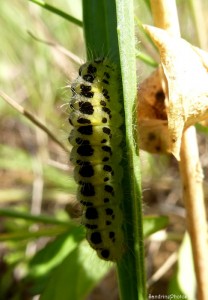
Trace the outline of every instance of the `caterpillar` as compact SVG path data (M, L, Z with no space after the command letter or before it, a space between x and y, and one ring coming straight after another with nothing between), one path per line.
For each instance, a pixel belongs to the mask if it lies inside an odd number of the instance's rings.
M121 147L122 139L122 133L120 128L122 124L121 108L119 86L119 76L116 66L106 58L96 59L82 65L79 70L79 75L71 85L72 96L69 104L70 110L69 119L69 123L73 126L69 136L69 141L73 147L70 156L70 160L74 165L74 178L78 185L77 194L77 198L82 205L83 209L82 223L86 228L86 237L91 247L96 250L98 256L102 259L112 261L117 261L123 256L124 242L124 238L122 229L123 219L122 211L120 206L123 194L122 189L122 184L123 170L120 164L123 155Z

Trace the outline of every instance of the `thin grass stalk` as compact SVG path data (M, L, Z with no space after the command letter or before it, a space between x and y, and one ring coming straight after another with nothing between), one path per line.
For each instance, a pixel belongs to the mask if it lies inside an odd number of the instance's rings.
M51 5L46 3L45 1L41 0L27 0L34 3L51 12L58 15L67 20L81 27L83 26L83 25L82 21L79 20L62 11L55 7Z
M207 286L208 280L208 258L207 229L206 212L204 200L203 183L203 171L199 159L199 155L195 128L191 126L183 133L181 150L180 173L183 185L183 197L186 210L186 220L191 241L195 271L196 275L198 299L200 300L204 300L208 299L208 290Z
M60 141L59 141L53 133L43 123L35 116L27 110L20 105L20 104L15 101L10 97L2 91L0 91L0 97L3 99L18 112L23 115L39 128L43 131L58 145L66 152L68 152L68 148Z

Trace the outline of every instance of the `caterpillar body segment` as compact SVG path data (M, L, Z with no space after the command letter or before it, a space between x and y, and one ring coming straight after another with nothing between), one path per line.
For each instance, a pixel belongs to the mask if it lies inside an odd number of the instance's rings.
M69 142L73 145L70 158L75 167L74 172L75 179L78 184L77 194L77 198L83 206L83 215L82 222L87 231L86 237L92 248L96 250L99 257L105 260L116 261L122 257L124 250L124 239L122 227L123 221L123 215L121 207L121 202L123 195L122 187L123 169L120 164L123 156L122 147L122 133L120 128L122 125L123 119L121 113L121 109L119 85L120 81L116 66L110 63L108 59L96 59L82 65L79 70L79 76L72 84L71 88L72 92L72 97L69 104L70 108L69 122L73 126L69 138Z

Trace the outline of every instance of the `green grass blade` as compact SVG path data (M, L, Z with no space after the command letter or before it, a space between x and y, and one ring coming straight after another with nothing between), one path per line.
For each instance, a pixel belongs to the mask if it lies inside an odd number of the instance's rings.
M51 228L44 228L37 231L32 232L28 230L24 230L8 233L4 233L0 235L0 242L7 242L25 240L29 240L36 239L42 237L55 237L58 235L66 232L67 228L62 226L54 226Z
M155 68L158 67L158 63L150 56L145 53L138 50L136 50L136 57L138 58L145 63Z
M49 11L58 15L75 24L81 27L83 26L83 23L79 20L73 17L68 14L67 14L53 6L48 4L41 0L27 0L34 3Z
M4 208L0 209L0 216L3 217L7 217L12 218L21 219L33 222L43 223L45 224L64 225L69 226L69 221L65 221L56 219L56 218L45 215L33 215L29 213L19 211L10 209L2 209Z
M118 50L118 43L116 30L116 26L115 11L116 11L115 2L111 0L84 0L83 3L83 17L85 37L87 52L88 59L96 58L105 55L109 55L111 59L115 61L119 59Z
M143 236L142 213L140 174L140 164L138 154L138 150L135 145L135 135L134 131L135 125L135 119L134 115L136 111L135 104L137 93L136 64L135 55L135 42L133 1L125 0L116 0L117 9L118 31L118 35L122 75L125 116L126 122L126 140L128 168L129 172L123 176L129 179L126 183L126 190L133 203L129 201L124 201L124 209L128 214L128 220L132 220L132 222L126 222L126 230L130 251L128 251L126 258L118 264L118 272L120 280L120 288L123 299L146 299L145 277L144 264Z
M118 64L121 60L124 101L124 106L126 122L126 144L127 159L123 163L125 180L124 185L125 195L129 195L129 200L125 199L124 205L125 219L130 220L125 222L125 226L126 246L127 250L122 259L117 263L121 298L122 300L137 299L146 299L145 292L145 275L144 268L143 245L142 212L140 200L141 198L141 193L139 169L139 160L135 146L135 139L133 129L135 125L135 120L134 116L135 110L135 103L137 91L136 70L136 60L135 45L134 24L133 1L116 1L108 0L104 1L88 0L83 0L83 16L86 44L88 52L88 58L103 56L103 54L109 55L111 59Z
M142 21L136 16L134 17L135 19L135 21L139 29L146 39L153 47L158 53L158 50L151 38L144 29Z
M150 0L144 0L144 1L147 6L150 11L151 9L151 5Z
M72 251L71 250L69 254L55 270L48 280L46 287L43 292L40 299L43 300L81 300L86 299L89 293L103 277L109 269L110 266L107 263L106 265L100 264L99 258L95 256L92 260L93 251L89 246L84 243L82 243ZM78 279L75 285L73 278L78 278Z
M145 216L143 220L143 233L145 238L158 231L165 228L169 224L169 220L167 216Z

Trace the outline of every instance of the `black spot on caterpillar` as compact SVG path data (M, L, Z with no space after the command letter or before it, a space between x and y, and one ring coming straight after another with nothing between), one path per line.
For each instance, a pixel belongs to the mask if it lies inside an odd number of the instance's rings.
M123 253L124 245L124 240L122 228L123 218L120 206L122 195L122 183L123 171L120 165L122 157L122 150L120 146L122 139L122 134L120 128L122 124L121 107L119 100L119 78L116 66L111 64L108 59L95 59L94 61L88 62L81 66L79 70L79 76L71 85L72 97L69 104L70 108L69 122L73 127L69 137L69 141L73 146L70 157L71 162L75 165L74 174L75 179L78 184L77 197L83 207L83 215L82 222L87 230L87 239L92 248L96 250L99 257L105 260L116 261L120 259Z

